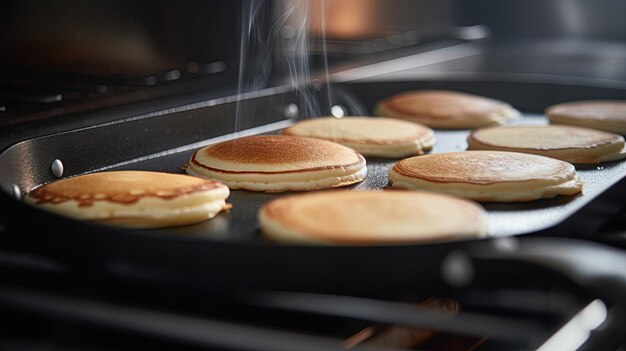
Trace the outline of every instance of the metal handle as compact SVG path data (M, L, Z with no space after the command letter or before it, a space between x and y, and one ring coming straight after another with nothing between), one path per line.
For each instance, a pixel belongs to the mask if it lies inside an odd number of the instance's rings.
M617 249L587 241L570 239L537 237L527 238L516 238L511 237L470 245L466 254L477 276L496 272L506 262L516 262L518 269L507 272L509 279L523 280L528 271L519 268L519 263L524 263L542 268L542 272L549 271L566 278L599 298L582 311L563 327L544 344L547 350L551 345L573 340L572 335L577 335L580 344L572 345L572 349L615 349L626 342L626 253ZM584 333L579 330L572 332L572 326L588 326ZM581 333L586 334L582 338Z

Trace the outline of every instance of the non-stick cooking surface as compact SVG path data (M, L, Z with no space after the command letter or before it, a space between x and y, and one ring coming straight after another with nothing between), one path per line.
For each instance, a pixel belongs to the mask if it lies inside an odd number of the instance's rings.
M232 130L240 130L242 135L277 132L291 123L284 111L296 104L302 106L306 103L292 90L287 87L256 92L242 101L241 97L223 98L131 118L127 120L64 133L59 133L24 141L9 148L0 154L1 187L9 193L16 185L24 192L54 179L50 171L50 164L55 159L61 159L65 166L65 177L101 170L130 169L181 173L182 167L196 149L205 145L236 137ZM485 203L489 224L489 235L493 237L552 231L561 235L585 236L589 234L623 205L623 179L626 175L626 160L606 163L596 166L578 166L577 170L584 185L583 194L572 197L560 197L526 203ZM532 90L533 95L549 96L557 93L568 94L573 98L614 96L620 92L555 85L491 84L464 83L458 86L450 82L427 84L392 82L364 82L333 87L334 103L342 106L349 115L369 114L375 102L398 91L425 88L445 88L473 92L510 101L523 89ZM271 194L234 190L228 200L233 206L232 210L204 223L182 227L140 231L141 235L193 239L214 239L251 243L263 241L258 228L257 211L264 203L288 193ZM360 190L381 190L388 186L387 171L398 159L367 158L368 174L363 182L346 188ZM462 151L466 149L467 130L435 130L437 140L432 153ZM547 124L544 115L527 113L512 124ZM544 108L543 103L533 104L527 103L532 111ZM241 112L241 119L233 118Z
M601 193L626 175L626 161L604 163L596 166L578 166L577 170L581 179L585 183L582 195L571 197L564 196L526 203L484 203L488 217L490 236L506 236L530 233L548 229L567 219ZM260 237L256 216L258 210L263 203L289 193L261 193L242 190L233 190L228 201L234 206L229 213L223 213L210 221L197 225L159 230L155 232L191 235L200 238L210 238L242 240L253 240ZM368 174L365 181L346 188L357 190L380 190L388 186L387 170L399 159L367 158ZM133 169L172 172L181 172L181 166L189 159L193 149L168 156L130 164L115 169ZM467 146L466 140L469 130L456 130L452 131L436 130L437 141L431 153L439 153L465 150ZM511 124L547 124L545 116L528 114Z
M234 209L201 224L156 230L129 230L84 223L59 217L17 202L7 195L19 188L24 192L56 179L49 168L54 159L60 159L65 167L63 178L100 170L129 169L178 172L197 148L234 137L233 130L244 131L238 135L277 132L292 122L287 118L293 106L305 106L307 102L289 87L256 92L243 96L227 97L126 118L115 123L109 123L64 133L51 131L49 135L20 142L0 152L0 180L2 203L5 210L0 216L5 224L6 234L0 237L0 244L50 256L74 268L90 272L102 272L114 276L160 283L191 285L209 290L258 289L313 291L379 296L385 296L391 292L418 291L427 285L430 289L442 282L441 272L450 255L476 245L488 247L492 241L443 243L424 245L370 246L294 246L269 243L261 237L256 219L257 212L263 203L286 194L268 194L233 190L229 200ZM488 214L491 237L521 234L554 234L570 236L588 236L624 205L626 160L577 169L585 185L583 195L524 203L484 204ZM624 91L554 85L451 82L390 82L349 84L333 88L333 104L342 105L349 114L369 114L375 102L399 91L423 88L454 89L501 99L527 111L540 111L549 103L561 102L558 93L571 99L602 98L622 98ZM388 187L387 170L397 160L369 158L367 178L361 183L347 188L378 190ZM465 150L468 131L436 131L437 142L432 153ZM528 114L514 123L547 123L542 115ZM515 99L524 88L529 93L526 106L517 104ZM237 121L238 110L245 118Z

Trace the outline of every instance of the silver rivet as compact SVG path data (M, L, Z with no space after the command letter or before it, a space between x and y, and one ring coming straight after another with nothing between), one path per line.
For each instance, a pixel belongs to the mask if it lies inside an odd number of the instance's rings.
M470 284L474 277L474 268L472 263L467 254L461 251L452 251L444 259L441 265L441 274L444 281L450 285L456 287L461 287Z
M297 105L294 103L290 103L292 104L288 104L284 109L284 117L292 119L298 117L299 113L299 109Z
M52 162L51 167L51 171L53 175L57 178L61 178L62 177L64 172L64 168L63 163L58 159L56 159Z
M21 200L22 198L22 194L20 189L18 185L14 184L11 187L11 191L13 196L18 200Z
M498 238L494 241L494 245L499 251L506 252L515 252L519 247L519 242L516 238L508 237L501 237L503 238Z
M170 81L179 79L181 76L181 71L177 69L173 69L175 70L171 70L164 73L164 78L166 81Z
M149 86L154 86L156 85L158 80L157 79L155 76L149 76L145 78L145 84Z
M336 118L341 118L345 116L345 109L340 105L335 105L331 107L331 115Z

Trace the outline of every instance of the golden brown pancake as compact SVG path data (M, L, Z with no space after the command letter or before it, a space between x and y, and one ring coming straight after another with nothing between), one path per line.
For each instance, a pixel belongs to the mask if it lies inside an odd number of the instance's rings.
M297 191L312 190L350 185L362 181L367 173L365 158L354 150L333 142L317 139L293 136L277 135L260 135L241 138L208 146L197 151L192 155L187 170L189 174L222 181L232 189L279 192L288 190Z
M616 133L626 135L626 100L588 100L586 101L581 101L564 103L551 106L546 109L546 114L552 124L563 124L574 125L602 130Z
M139 171L113 171L82 175L53 182L34 189L26 196L26 201L45 210L76 219L133 228L151 228L177 226L197 223L210 219L228 206L225 201L229 194L228 187L218 182L185 175Z
M364 192L358 191L327 191L301 194L282 197L265 204L259 211L259 222L264 235L269 238L280 242L306 244L362 245L380 244L404 244L456 240L483 236L486 232L486 221L483 209L473 202L445 195L426 192L405 191Z
M496 100L469 94L451 91L429 90L421 90L417 91L411 91L392 96L381 101L377 104L374 111L375 115L405 119L435 128L454 129L472 128L502 124L508 120L519 116L519 112L506 103Z
M480 201L508 202L513 201L528 201L544 198L550 198L560 195L574 195L581 192L582 185L572 164L563 161L543 156L513 152L495 151L465 151L418 156L399 161L389 171L389 179L394 187L439 191Z
M351 148L366 156L390 157L397 158L421 154L432 149L435 141L435 134L430 128L406 121L388 118L348 117L342 118L324 117L299 122L283 130L283 134L310 137L333 141Z
M551 157L574 163L596 163L626 158L626 149L624 138L619 135L587 128L562 125L550 125L548 126L509 126L481 128L472 132L468 138L468 149L477 150L496 150L529 153Z

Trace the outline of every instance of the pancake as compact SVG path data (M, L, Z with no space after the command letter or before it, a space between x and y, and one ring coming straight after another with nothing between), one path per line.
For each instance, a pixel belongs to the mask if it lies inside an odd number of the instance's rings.
M346 117L339 119L332 117L324 117L299 122L283 130L283 134L288 135L302 136L328 140L347 146L366 156L372 156L398 158L422 154L432 149L435 141L435 135L431 129L411 122L388 118L350 117Z
M61 215L77 219L131 228L152 228L177 226L197 223L210 219L229 206L225 201L229 194L228 187L218 182L185 175L139 171L114 171L96 173L78 176L57 181L39 187L30 192L24 200L42 209Z
M515 201L530 201L542 198L550 198L560 195L574 195L581 192L582 185L572 164L563 161L543 156L513 152L495 151L465 151L418 156L399 161L389 171L389 179L394 187L439 191L480 201L506 202Z
M552 124L563 124L574 125L596 129L617 133L622 135L626 135L626 100L589 100L587 101L581 101L564 103L551 106L546 109L546 114Z
M356 151L336 143L319 139L280 135L260 135L236 139L204 147L193 154L186 170L188 174L216 180L223 182L231 189L243 189L255 191L281 192L286 191L302 191L345 186L362 181L367 173L365 158Z
M547 156L574 163L587 163L594 164L604 161L611 161L626 158L626 149L624 138L620 135L587 128L561 125L551 125L549 126L519 126L491 127L474 130L468 138L468 149L477 150L495 150L521 152Z
M359 191L325 191L281 197L265 204L260 210L258 217L262 232L266 237L279 242L303 244L363 245L374 244L400 244L421 243L464 239L485 236L487 226L484 211L479 205L466 200L435 193L412 191L363 192Z
M428 90L421 90L402 93L385 99L379 102L373 111L376 115L403 119L423 124L432 128L457 129L472 128L502 124L508 120L519 116L519 112L506 103L496 100L464 93L450 91Z

